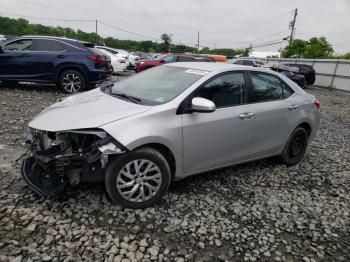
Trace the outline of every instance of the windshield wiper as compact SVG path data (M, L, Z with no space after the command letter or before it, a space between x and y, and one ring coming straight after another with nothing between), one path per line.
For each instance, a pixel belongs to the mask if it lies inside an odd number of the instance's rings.
M141 104L142 101L139 98L128 95L124 93L116 93L114 92L110 94L113 96L123 98L138 104Z

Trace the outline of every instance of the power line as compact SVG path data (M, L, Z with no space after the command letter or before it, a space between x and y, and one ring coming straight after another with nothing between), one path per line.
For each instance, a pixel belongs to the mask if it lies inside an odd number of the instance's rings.
M158 40L158 38L151 36L146 35L134 32L118 27L101 21L99 19L98 22L99 23L101 24L117 30L121 31L135 35L136 35L146 38L151 39Z
M263 42L258 44L247 46L238 48L235 48L236 50L249 49L262 47L278 44L283 42L287 40L289 38L287 37L283 37L285 38L275 39L277 40L272 40L267 42Z
M234 43L237 45L245 46L245 45L247 46L251 44L252 42L253 44L256 43L258 41L264 40L269 38L273 36L279 35L283 33L283 35L287 34L287 31L285 30L283 31L281 31L266 35L265 35L261 37L253 39L255 40L246 41L238 43Z
M120 31L139 36L144 38L151 39L157 41L159 40L159 38L135 32L119 27L109 24L99 20L93 19L66 19L46 17L27 16L10 13L4 12L0 12L0 15L4 14L5 15L27 18L31 19L52 20L50 21L81 22L94 22L95 24L95 31L97 35L97 33L98 23L114 29ZM266 20L256 25L253 25L245 27L231 31L231 33L237 31L243 30L264 24L278 19L285 16L286 15L291 13L289 12L268 20ZM197 48L201 47L203 48L208 46L200 45L199 45L198 41L196 44L192 44L184 42L178 42L172 41L173 44L184 45L184 44L190 47ZM283 31L269 35L265 36L267 37L271 36L276 35L283 32ZM259 43L257 46L252 46L255 47L261 47ZM245 49L246 47L244 48L235 48L238 49ZM257 41L257 39L253 41Z
M266 20L263 21L259 23L253 24L255 25L251 25L244 27L235 29L232 31L224 33L225 34L231 33L252 28L261 26L261 25L272 22L273 21L277 20L287 15L290 15L294 10L290 11L288 11L288 12L273 18Z

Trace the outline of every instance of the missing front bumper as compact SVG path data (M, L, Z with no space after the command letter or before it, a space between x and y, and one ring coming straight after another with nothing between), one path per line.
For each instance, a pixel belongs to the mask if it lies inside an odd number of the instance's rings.
M24 159L22 165L22 175L27 184L31 187L31 189L41 197L45 197L56 194L63 191L67 183L65 179L54 173L46 170L41 166L38 160L31 156Z

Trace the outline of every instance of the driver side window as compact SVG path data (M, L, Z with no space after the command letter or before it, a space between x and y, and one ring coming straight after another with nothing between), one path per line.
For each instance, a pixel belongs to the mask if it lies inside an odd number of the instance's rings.
M11 51L31 51L32 44L32 40L28 40L28 39L26 40L20 40L12 42L6 45L5 44L4 50Z

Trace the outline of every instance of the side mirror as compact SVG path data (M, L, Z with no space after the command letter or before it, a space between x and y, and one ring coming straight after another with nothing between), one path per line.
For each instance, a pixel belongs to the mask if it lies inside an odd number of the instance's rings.
M207 99L199 97L194 97L192 100L191 106L191 110L192 112L196 112L209 113L215 111L216 107L214 103L211 101Z
M165 60L159 60L160 63L165 63Z

